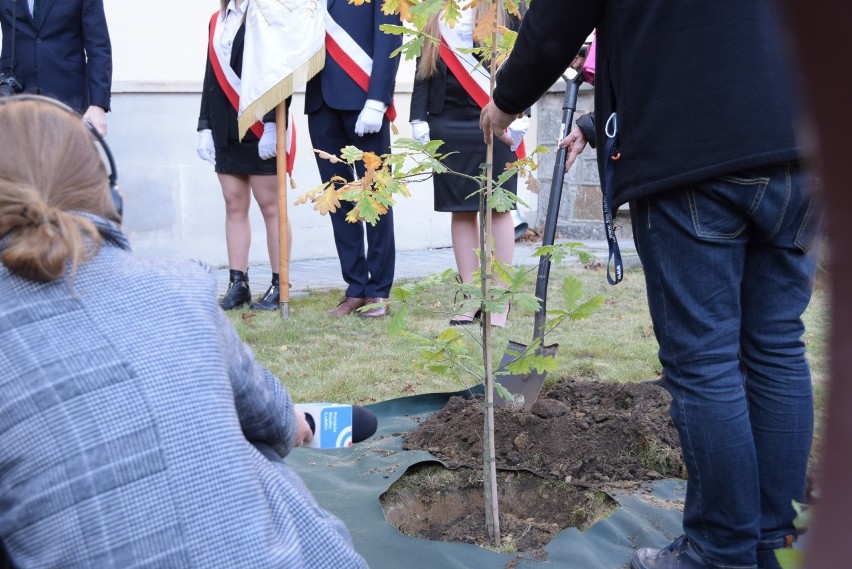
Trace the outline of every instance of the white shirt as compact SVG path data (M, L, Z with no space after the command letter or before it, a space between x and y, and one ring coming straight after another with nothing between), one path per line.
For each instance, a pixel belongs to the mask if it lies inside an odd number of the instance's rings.
M454 29L458 37L466 47L473 47L474 14L472 9L469 8L462 10L460 18Z
M218 43L226 62L230 61L234 39L239 28L243 21L244 15L250 0L245 0L240 7L237 7L235 0L230 1L223 15L221 15L223 25L217 27L216 34L219 38L214 38Z

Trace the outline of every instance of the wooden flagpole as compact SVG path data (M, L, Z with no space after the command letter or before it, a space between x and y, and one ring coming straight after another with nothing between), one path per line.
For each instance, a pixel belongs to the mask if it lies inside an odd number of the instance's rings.
M279 258L279 290L280 294L279 311L281 319L289 319L289 293L290 289L289 274L290 250L288 227L287 161L288 163L286 146L287 128L287 118L286 101L282 101L276 107L276 156L278 203Z

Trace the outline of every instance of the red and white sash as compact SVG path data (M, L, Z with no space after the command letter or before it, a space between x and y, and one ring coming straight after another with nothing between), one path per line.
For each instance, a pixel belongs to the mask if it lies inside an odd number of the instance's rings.
M373 63L372 59L344 29L326 12L325 22L326 26L326 51L334 60L355 82L364 92L368 92L370 79ZM396 111L392 101L385 113L392 123L396 117Z
M484 108L490 100L490 71L470 53L461 51L471 46L465 46L455 31L442 20L439 20L440 27L441 41L439 48L439 54L441 58L468 94L477 104L480 108ZM526 157L524 142L522 140L515 152L519 159Z
M220 19L218 11L211 17L208 53L217 81L229 101L235 110L239 113L239 96L241 85L241 80L230 66L230 61L226 59L220 50L220 34L217 35L217 24ZM288 175L292 175L295 160L296 138L296 129L292 117L292 113L288 113L288 126L286 136L287 168ZM263 134L263 125L262 121L256 121L249 129L260 139Z

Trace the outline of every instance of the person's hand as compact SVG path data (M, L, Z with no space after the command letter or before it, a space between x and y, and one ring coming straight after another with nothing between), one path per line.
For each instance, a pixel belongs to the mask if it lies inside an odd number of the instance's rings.
M264 124L264 129L258 145L258 155L262 160L266 160L276 156L277 152L276 146L277 136L276 122L269 122Z
M506 113L499 109L492 100L482 109L480 116L480 127L483 132L485 144L491 143L493 135L510 146L514 143L507 131L508 126L517 118L524 116L520 114L515 115Z
M359 136L370 133L376 133L381 129L384 115L388 106L380 101L368 99L356 122L355 129L355 133Z
M198 130L197 150L198 156L203 160L215 165L215 148L211 129L204 129L199 131Z
M568 148L564 170L567 173L579 155L586 148L587 141L580 128L575 125L567 136L558 143L559 148Z
M430 141L430 127L428 122L420 120L411 121L412 137L423 145Z
M313 437L313 433L305 417L305 413L297 409L295 411L297 422L297 428L296 437L294 442L294 446L298 447L311 441Z
M507 133L512 140L512 144L510 146L510 150L514 152L520 145L529 127L529 117L525 115L520 118L514 120L507 128Z
M106 112L102 107L95 105L90 105L83 116L83 120L88 123L91 124L102 137L106 136L107 132Z

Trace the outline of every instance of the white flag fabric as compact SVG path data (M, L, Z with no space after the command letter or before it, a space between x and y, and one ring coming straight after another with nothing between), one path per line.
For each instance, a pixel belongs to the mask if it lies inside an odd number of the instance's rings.
M325 60L325 32L326 0L250 0L248 4L243 61L238 124L241 139L253 123L259 120L323 68Z

